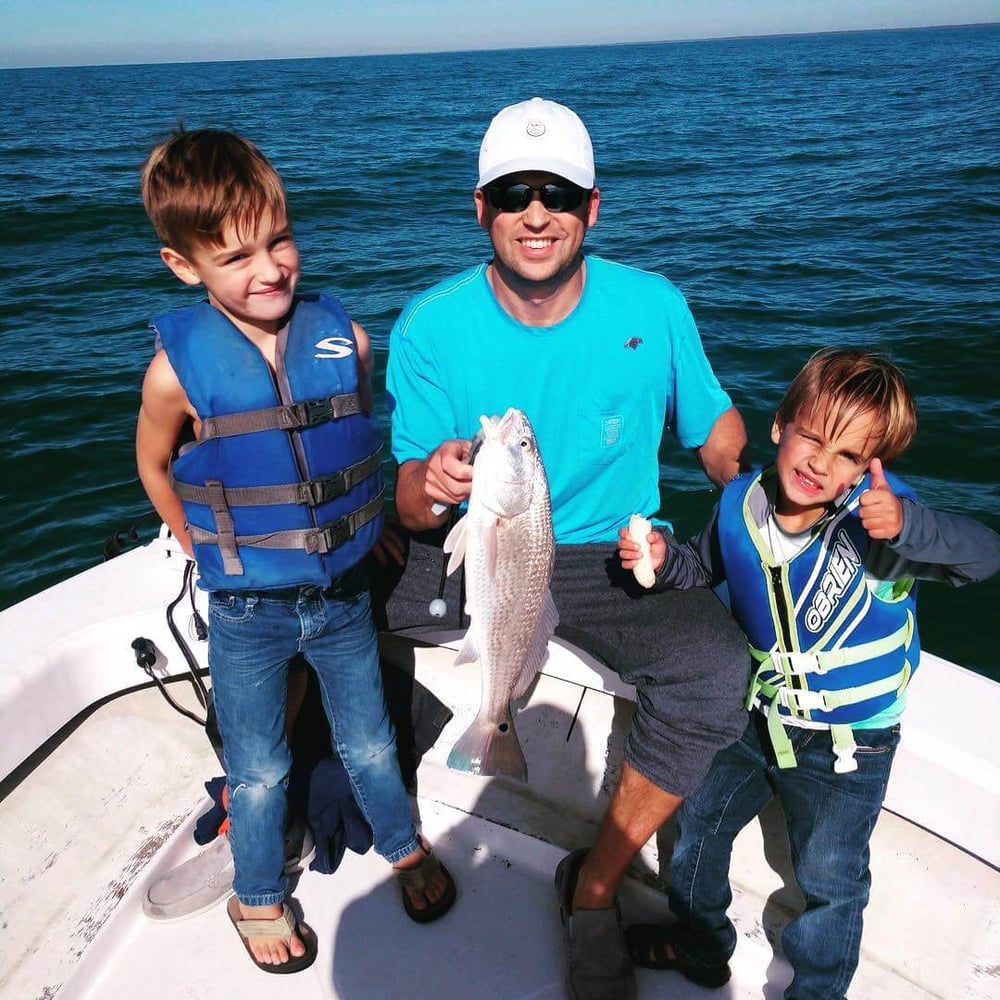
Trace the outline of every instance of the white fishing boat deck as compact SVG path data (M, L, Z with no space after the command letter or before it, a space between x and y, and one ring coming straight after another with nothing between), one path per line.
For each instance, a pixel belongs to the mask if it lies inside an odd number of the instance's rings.
M203 782L221 772L202 730L170 709L154 688L114 697L78 718L95 701L145 681L129 646L138 634L154 639L167 673L181 673L184 665L164 623L164 608L180 588L180 572L164 570L166 543L156 541L0 614L0 719L5 731L0 836L4 850L0 881L0 995L5 998L204 997L388 998L563 997L563 946L551 874L566 850L589 843L615 783L631 711L627 688L559 642L515 721L529 767L529 784L457 773L444 766L448 751L479 707L479 675L475 664L455 669L449 648L388 637L386 655L413 663L417 678L454 709L456 715L421 765L414 807L426 834L457 879L460 894L453 911L435 925L419 926L406 919L387 865L374 854L347 854L335 875L305 871L294 889L293 901L319 936L320 955L312 969L289 977L265 975L251 965L222 906L174 924L152 922L140 905L149 882L199 850L190 833L204 807ZM997 997L1000 944L1000 772L988 746L1000 703L1000 686L928 655L914 686L889 797L873 841L873 894L866 918L862 961L851 998ZM779 998L791 975L776 946L780 929L801 902L790 868L779 817L772 804L737 840L733 864L733 917L740 933L731 982L714 996ZM668 919L657 843L648 844L620 896L625 921ZM638 970L639 998L711 996L675 974ZM173 696L194 707L189 686L172 683ZM668 859L670 830L658 836Z

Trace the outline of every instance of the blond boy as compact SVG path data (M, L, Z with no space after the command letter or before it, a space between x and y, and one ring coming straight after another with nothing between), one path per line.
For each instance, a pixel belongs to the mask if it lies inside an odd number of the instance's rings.
M671 870L670 905L679 922L671 928L637 924L626 932L630 955L639 965L676 970L698 984L717 988L726 982L737 933L725 913L731 900L729 864L734 837L774 795L782 802L796 875L806 899L806 910L784 929L781 946L795 973L785 998L844 997L858 962L863 911L870 891L869 842L880 809L899 736L907 685L920 660L915 611L918 578L959 585L988 578L1000 568L1000 536L973 520L924 508L905 484L884 470L908 448L916 429L916 407L901 372L884 357L855 349L827 349L814 355L791 384L777 412L771 434L777 450L774 466L736 478L727 486L708 526L684 546L654 531L648 537L659 588L728 585L732 613L748 637L755 668L748 697L749 721L742 739L717 755L706 779L681 808ZM619 544L624 567L634 567L640 548L624 535Z

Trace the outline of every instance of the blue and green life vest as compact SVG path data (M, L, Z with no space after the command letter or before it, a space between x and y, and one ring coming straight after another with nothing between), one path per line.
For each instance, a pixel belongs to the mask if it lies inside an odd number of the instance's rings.
M171 465L171 484L183 504L203 588L210 590L257 590L309 585L324 586L366 556L382 529L381 431L376 417L363 411L358 374L357 345L348 316L335 298L322 295L297 297L289 324L277 335L274 372L258 348L208 301L155 318L152 325L188 398L202 422L197 442L182 448Z
M870 485L867 473L831 513L813 527L808 544L789 562L776 564L751 508L754 488L777 474L773 466L765 471L737 477L726 487L719 505L718 530L732 613L747 635L756 667L746 702L767 710L769 732L780 767L795 767L795 759L782 720L794 717L831 728L838 772L856 769L851 724L868 719L890 706L905 688L920 659L915 613L916 583L909 578L873 590L865 580L865 562L870 540L856 512L860 496ZM914 496L906 486L890 475L887 479L897 496Z

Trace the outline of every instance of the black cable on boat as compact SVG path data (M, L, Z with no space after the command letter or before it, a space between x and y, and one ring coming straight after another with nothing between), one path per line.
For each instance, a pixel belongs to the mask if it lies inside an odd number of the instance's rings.
M167 624L190 669L190 679L195 695L203 709L207 711L209 695L200 675L200 667L187 642L174 622L173 615L175 609L187 592L190 600L194 625L198 638L202 640L207 639L207 627L195 605L194 586L194 562L189 559L186 563L181 588L176 598L168 605L166 615Z
M189 668L189 678L197 700L205 711L205 718L201 718L175 701L162 681L153 671L157 656L155 644L147 638L140 636L135 638L131 644L138 665L157 686L168 704L178 712L204 728L208 726L208 714L209 694L200 675L200 667L187 642L174 621L173 614L178 604L188 595L191 603L193 621L196 635L202 640L207 638L207 626L196 608L193 583L194 563L188 559L185 566L181 588L177 596L167 607L166 618L168 627Z
M140 636L134 639L131 644L138 665L156 685L167 702L178 712L203 727L207 725L207 720L201 719L192 712L177 703L172 697L159 677L154 673L153 668L157 659L157 654L155 644L147 638Z

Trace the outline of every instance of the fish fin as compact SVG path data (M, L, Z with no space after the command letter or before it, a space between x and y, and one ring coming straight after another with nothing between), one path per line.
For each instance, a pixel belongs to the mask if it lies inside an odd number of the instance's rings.
M474 622L472 623L467 630L462 644L454 662L455 667L456 666L477 661L480 656L478 646L476 639Z
M481 535L483 543L488 576L492 579L496 576L497 554L497 536L499 517L493 513L482 520Z
M447 535L443 544L443 551L450 554L447 570L448 575L454 572L462 563L465 555L468 535L467 524L467 515L456 522Z
M447 764L450 768L485 776L507 776L527 781L527 765L508 709L505 719L498 724L490 722L480 714L456 742L449 754Z
M559 621L558 612L550 591L546 590L538 625L527 650L523 666L512 687L511 698L515 699L523 695L528 688L547 657L549 642Z

